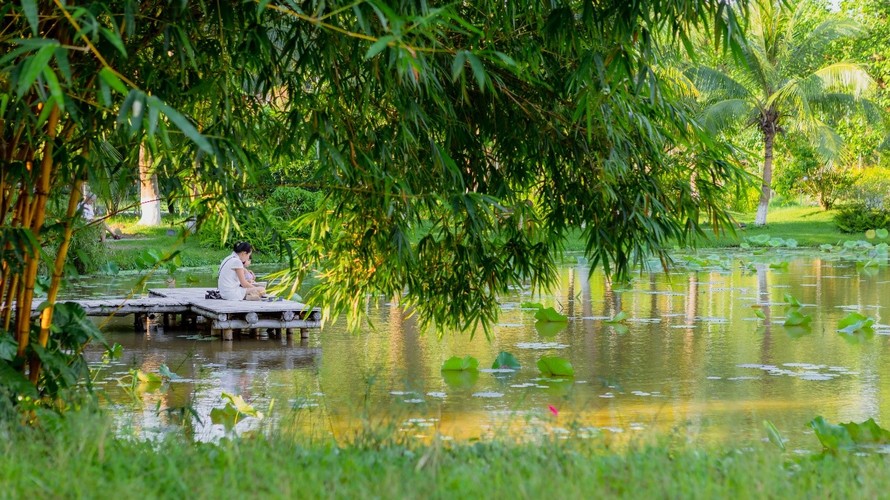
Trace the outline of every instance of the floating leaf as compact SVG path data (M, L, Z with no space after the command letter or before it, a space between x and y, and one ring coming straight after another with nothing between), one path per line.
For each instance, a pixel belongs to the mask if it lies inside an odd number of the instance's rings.
M493 369L500 369L505 368L514 369L518 370L521 366L518 360L511 354L507 352L501 351L495 360L492 366Z
M564 358L552 356L545 356L538 360L537 365L542 374L546 376L565 376L567 377L574 376L574 370L571 363Z
M610 319L604 321L604 323L613 324L624 322L629 318L628 314L623 311L619 311L615 316Z
M792 310L787 314L785 319L784 326L801 326L809 324L812 319L810 315L801 314L798 310Z
M850 422L845 424L834 425L829 423L821 416L817 416L809 424L826 450L833 451L855 448L861 446L883 444L890 442L890 432L882 428L872 419L859 423Z
M479 362L476 358L468 355L462 358L456 357L452 357L445 361L441 369L443 371L460 371L477 370Z
M787 269L789 265L790 264L786 261L783 261L775 263L770 263L769 266L772 269Z
M788 307L797 308L801 307L801 303L792 295L788 293L784 294L784 300Z
M476 384L479 377L479 373L477 370L455 371L451 370L441 371L445 383L451 387L456 388L469 388Z
M620 335L622 335L626 334L630 331L628 326L618 323L613 323L615 324L610 324L609 327L610 328L616 333Z
M551 322L567 322L567 317L555 311L555 309L551 307L541 308L535 313L534 318L540 321Z
M784 440L778 430L773 423L768 420L764 420L763 424L770 442L771 442L777 446L783 451L785 451L785 447Z
M536 321L534 325L536 331L543 337L551 337L556 335L567 327L567 322Z
M819 249L824 252L831 252L834 248L834 246L830 244L823 244L819 246Z
M855 312L851 312L839 321L838 326L838 331L850 334L854 333L858 331L870 330L872 325L874 324L874 319Z
M263 414L255 409L252 405L246 403L240 395L235 395L224 392L220 395L224 399L228 399L230 402L240 414L261 419L263 418Z
M755 308L754 311L755 316L763 320L767 320L766 314L759 308Z
M870 229L865 232L865 237L868 239L874 239L876 236L876 232L874 229Z
M890 231L887 230L889 229L881 228L875 230L877 238L884 239L888 238L889 235L890 237Z

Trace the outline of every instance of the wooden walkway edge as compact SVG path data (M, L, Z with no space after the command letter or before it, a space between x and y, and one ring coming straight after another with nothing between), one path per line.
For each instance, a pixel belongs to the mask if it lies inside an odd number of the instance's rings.
M219 335L224 340L233 340L234 330L251 330L272 329L279 333L285 332L290 335L294 329L300 329L301 338L308 338L308 329L320 327L320 310L298 302L276 299L257 301L234 301L205 299L205 295L209 288L166 288L164 289L150 289L148 297L126 299L116 298L105 298L82 300L60 300L60 302L73 302L79 304L88 316L133 315L138 329L142 317L152 317L162 313L166 325L169 320L169 315L181 314L183 318L190 317L195 323L198 316L209 320L211 335ZM35 310L40 304L35 304Z

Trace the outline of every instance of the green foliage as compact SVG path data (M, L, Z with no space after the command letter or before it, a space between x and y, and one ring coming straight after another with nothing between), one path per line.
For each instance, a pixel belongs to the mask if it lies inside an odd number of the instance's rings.
M441 370L444 371L474 371L478 369L479 361L475 358L469 355L462 358L456 357L451 357L443 363Z
M786 318L783 324L789 327L806 326L813 320L811 315L804 314L795 309L791 309L786 315Z
M101 240L105 230L102 224L93 224L82 227L72 235L70 246L68 251L71 256L70 262L79 274L93 274L97 272L105 266L107 262L107 247Z
M847 451L871 447L876 445L890 443L890 431L881 428L872 418L860 423L849 422L835 425L828 422L822 416L818 416L809 423L825 450L830 452Z
M551 307L547 307L545 308L541 308L536 311L534 318L539 321L548 322L567 322L568 320L566 316L555 311L555 309Z
M611 324L616 324L626 322L629 316L626 312L622 311L617 312L612 318L605 320L604 319L604 323Z
M847 198L852 204L864 207L866 210L873 211L890 212L890 168L880 167L871 167L862 170L859 174L857 180L853 185Z
M814 147L796 133L787 137L785 154L788 158L777 171L774 187L779 194L790 197L800 194L806 196L815 201L825 210L833 208L838 201L844 199L849 193L857 177L850 169L833 161L826 161L820 158Z
M517 359L511 353L505 352L500 352L494 362L492 366L493 369L497 369L506 368L517 370L522 366Z
M763 425L767 433L768 438L770 442L774 444L778 447L783 451L786 449L784 439L779 431L772 422L764 419Z
M839 321L837 328L838 331L843 333L852 334L859 332L870 330L875 321L874 319L855 312L851 312Z
M862 204L856 205L848 205L841 208L834 216L834 221L839 230L845 233L862 233L869 230L890 228L890 210L876 209L871 209Z
M227 430L231 430L240 421L248 417L252 417L262 421L264 417L263 413L258 411L253 405L246 403L240 395L235 395L223 392L221 398L227 401L225 406L221 408L213 408L210 413L212 423L224 426Z
M570 377L574 376L574 369L571 363L567 360L563 358L554 356L542 356L537 362L537 367L544 376L566 377Z

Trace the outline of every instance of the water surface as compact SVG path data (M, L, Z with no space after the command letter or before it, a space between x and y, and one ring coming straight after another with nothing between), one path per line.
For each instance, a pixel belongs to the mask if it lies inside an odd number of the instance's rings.
M653 433L703 441L758 441L765 437L762 420L772 420L795 449L815 449L819 443L805 424L818 414L835 423L873 418L890 428L890 367L881 361L888 348L888 329L881 314L890 303L890 272L885 257L880 266L859 264L842 256L773 250L763 255L728 253L690 258L684 271L641 273L628 285L611 285L600 272L591 272L583 260L561 267L559 287L540 296L521 288L502 298L501 320L488 341L481 332L443 335L422 331L396 302L382 298L368 299L367 311L375 326L352 335L340 323L311 331L309 340L241 338L231 342L201 340L177 326L135 334L132 318L117 318L102 324L109 341L124 345L124 358L103 369L100 379L125 427L145 436L162 434L185 420L196 439L212 439L225 433L221 426L210 423L210 409L224 406L221 393L237 394L273 418L239 422L239 431L272 424L347 439L368 422L391 426L404 437L421 439L437 433L452 439L484 438L508 433L520 438L544 433L576 438L626 438ZM502 350L514 354L523 366L516 372L499 373L483 370L475 374L443 374L439 368L448 357L472 355L487 369ZM132 395L117 385L128 382L130 368L156 373L162 364L183 378L158 388L139 386ZM520 306L531 300L565 313L570 318L563 329L551 336L536 329L533 311ZM123 293L136 277L75 282L66 292L71 296ZM562 380L542 378L535 363L544 354L570 359L576 377ZM849 336L837 332L838 321L853 310L877 320L873 334ZM787 312L786 293L803 303L798 311L813 318L808 327L784 327ZM621 310L630 317L622 326L605 323ZM213 276L194 272L198 286L213 286ZM101 351L94 346L87 354L99 368ZM148 286L166 287L161 276Z

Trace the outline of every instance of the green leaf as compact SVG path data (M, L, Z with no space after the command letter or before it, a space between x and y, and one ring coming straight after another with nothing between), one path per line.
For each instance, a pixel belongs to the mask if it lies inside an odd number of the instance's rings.
M461 358L455 356L450 358L443 363L441 370L444 371L461 371L476 370L479 363L477 359L469 355Z
M833 250L834 246L830 244L823 244L819 246L820 250L824 252L830 252Z
M851 334L860 331L864 331L871 328L874 323L874 319L855 312L851 312L839 321L837 329L840 332Z
M625 322L629 318L628 314L623 311L619 311L615 316L610 319L604 321L604 323L613 324Z
M213 149L210 143L195 127L186 117L154 96L148 96L147 105L151 107L157 107L190 139L203 151L209 154L213 154Z
M447 385L454 388L465 389L474 386L479 377L479 373L477 370L457 371L451 370L441 371L444 380Z
M876 229L876 234L877 238L884 239L888 238L889 235L890 237L890 231L887 230L889 229L882 228L878 228L880 229Z
M140 382L151 383L157 383L162 382L162 378L158 375L153 373L148 373L138 369L135 372L136 377Z
M851 422L837 425L830 424L823 417L819 416L812 420L809 424L825 449L833 452L841 450L850 449L871 445L885 444L890 442L890 431L881 428L872 418L860 423Z
M754 315L763 320L767 319L766 315L761 308L754 308Z
M563 358L554 356L544 356L537 361L537 366L544 376L564 376L569 377L574 376L574 370L572 364L567 360Z
M122 40L120 34L107 28L100 28L99 33L120 52L125 59L127 57L127 53Z
M798 308L801 307L801 303L792 295L788 293L784 293L784 299L787 306L788 307Z
M874 229L870 229L865 232L865 237L868 239L874 239L876 236L876 232Z
M226 406L222 408L213 408L210 413L211 421L213 424L222 425L228 429L231 429L238 422L239 413L232 404L226 404Z
M507 352L501 351L495 360L492 366L493 369L509 368L511 369L518 370L521 366L518 360L511 354Z
M474 76L480 89L480 90L484 90L484 86L487 76L482 62L476 55L471 52L466 52L466 56L468 60L473 71Z
M568 320L566 316L559 313L555 311L555 309L551 307L541 308L535 313L534 318L540 321L549 322L567 322Z
M46 45L40 48L37 53L31 56L26 59L21 72L18 78L18 83L16 91L18 97L21 98L28 90L48 64L58 46L58 43Z
M772 269L787 269L789 265L790 264L786 261L781 261L783 262L774 263L770 263L769 266Z
M115 343L114 345L109 347L106 352L106 355L109 360L121 359L123 352L123 347L120 343Z
M536 331L543 337L551 337L556 335L567 327L567 322L555 322L539 320L535 322L534 326Z
M123 95L127 95L129 91L122 81L118 77L110 68L104 67L99 73L99 79L110 87Z
M35 0L22 0L21 2L23 11L31 28L33 35L38 36L39 28L39 16L37 4Z
M812 318L810 315L801 314L798 310L791 310L786 316L784 326L800 326L808 324L811 322Z
M785 451L785 447L784 440L778 430L773 423L768 420L764 420L763 424L770 442L771 442L777 446L783 451Z
M235 395L224 392L220 395L224 399L228 399L238 412L243 415L254 417L259 419L263 419L263 414L255 409L252 405L246 403L240 395Z
M396 40L396 37L392 35L388 35L381 37L374 43L370 47L364 56L365 60L371 59L372 58L379 53L389 46L392 42Z

